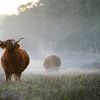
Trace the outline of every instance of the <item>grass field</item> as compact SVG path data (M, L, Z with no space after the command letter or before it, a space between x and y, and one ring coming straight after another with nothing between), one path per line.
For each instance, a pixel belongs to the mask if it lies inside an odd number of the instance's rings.
M0 84L0 100L100 100L100 76L99 72L98 74L92 73L94 74L82 74L68 73L70 74L54 75L27 75L22 78L22 81L18 82L8 82L8 83L1 81Z

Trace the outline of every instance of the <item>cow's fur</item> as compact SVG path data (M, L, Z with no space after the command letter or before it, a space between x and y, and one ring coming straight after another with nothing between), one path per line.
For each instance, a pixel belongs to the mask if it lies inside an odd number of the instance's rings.
M1 62L3 69L5 73L6 79L6 81L10 80L11 82L11 80L12 74L15 80L20 80L22 72L23 72L29 63L29 57L27 53L24 49L20 48L20 45L17 43L20 41L16 41L12 39L11 39L4 41L0 41L0 47L4 49L4 52L1 58Z

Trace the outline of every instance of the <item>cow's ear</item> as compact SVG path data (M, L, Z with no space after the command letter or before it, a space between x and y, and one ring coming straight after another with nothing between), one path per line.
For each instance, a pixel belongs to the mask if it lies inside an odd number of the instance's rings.
M6 46L5 42L0 41L0 46L3 50Z
M17 48L21 47L19 46L21 45L17 44Z
M15 49L17 49L21 46L18 44L17 44L15 45Z

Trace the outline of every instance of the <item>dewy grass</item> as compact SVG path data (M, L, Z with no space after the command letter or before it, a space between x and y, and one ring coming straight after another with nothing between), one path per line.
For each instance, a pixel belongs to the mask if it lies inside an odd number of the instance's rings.
M65 74L61 75L34 75L28 76L28 75L23 77L22 81L18 82L11 82L5 83L7 82L1 82L0 85L0 100L100 100L100 74L79 74L75 75L73 74L71 75Z

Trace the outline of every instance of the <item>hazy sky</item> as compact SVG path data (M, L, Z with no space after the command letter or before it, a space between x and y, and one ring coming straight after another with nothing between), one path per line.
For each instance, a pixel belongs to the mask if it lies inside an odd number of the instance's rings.
M38 0L0 0L0 15L6 14L10 15L13 14L17 14L17 8L22 4L24 4L30 1L33 1L33 3L40 1Z

